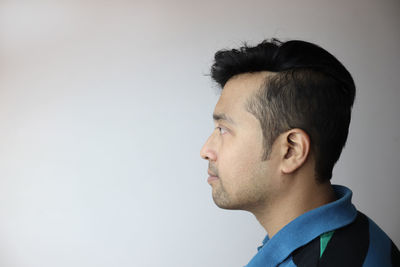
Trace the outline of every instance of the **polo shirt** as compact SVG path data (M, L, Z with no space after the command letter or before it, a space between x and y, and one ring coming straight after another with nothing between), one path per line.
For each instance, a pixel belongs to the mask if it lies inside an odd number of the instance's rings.
M257 253L245 267L272 267L317 266L354 267L361 266L372 267L400 266L400 254L398 249L388 236L369 218L357 210L351 201L353 191L343 186L333 185L337 200L302 214L284 227L270 239L267 234Z

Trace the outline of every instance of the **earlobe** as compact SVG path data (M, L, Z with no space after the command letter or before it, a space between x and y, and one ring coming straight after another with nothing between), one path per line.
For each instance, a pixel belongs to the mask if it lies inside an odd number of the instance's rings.
M307 133L300 129L292 129L284 133L282 140L283 144L283 153L281 169L284 174L289 174L294 172L303 166L307 159L310 149L310 139Z

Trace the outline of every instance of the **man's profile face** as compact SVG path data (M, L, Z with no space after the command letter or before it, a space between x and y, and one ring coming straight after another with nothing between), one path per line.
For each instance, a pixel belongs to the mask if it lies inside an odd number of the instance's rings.
M209 173L210 177L208 181L212 187L212 194L214 202L221 208L251 210L266 202L273 192L273 178L277 171L277 164L273 150L269 160L263 162L263 133L258 119L246 109L247 101L263 84L269 72L259 72L251 74L247 73L234 76L227 82L217 103L214 112L214 118L215 128L201 150L201 156L209 161Z

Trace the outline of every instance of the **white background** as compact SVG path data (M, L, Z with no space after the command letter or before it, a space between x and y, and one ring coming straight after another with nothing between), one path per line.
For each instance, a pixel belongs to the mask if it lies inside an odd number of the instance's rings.
M184 266L199 267L244 266L253 255L266 234L253 216L247 212L219 210L213 203L206 173L207 163L199 158L199 150L213 128L211 115L218 96L216 87L207 75L215 52L220 49L241 46L243 40L255 45L265 38L301 39L317 43L335 55L351 71L357 86L357 95L348 143L334 172L333 182L349 186L353 191L356 206L373 219L391 236L395 243L400 244L399 180L400 122L399 92L400 62L400 2L396 0L344 0L210 1L6 1L0 2L0 267L119 266Z

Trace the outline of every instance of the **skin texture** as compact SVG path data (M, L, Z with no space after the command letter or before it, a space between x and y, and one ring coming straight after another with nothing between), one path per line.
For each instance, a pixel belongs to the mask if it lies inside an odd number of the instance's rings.
M201 150L201 157L209 161L208 174L214 178L208 181L212 188L212 196L216 205L221 208L246 210L253 213L271 237L285 225L298 216L307 211L334 200L333 190L329 182L322 184L316 182L314 168L315 161L310 151L310 140L307 134L300 129L292 129L280 135L273 143L269 160L263 160L263 136L261 126L257 118L246 109L247 102L262 86L266 77L274 74L269 72L243 73L231 78L225 85L214 110L214 116L215 128Z

